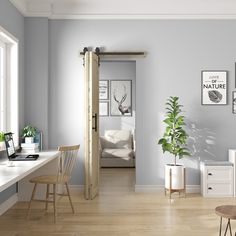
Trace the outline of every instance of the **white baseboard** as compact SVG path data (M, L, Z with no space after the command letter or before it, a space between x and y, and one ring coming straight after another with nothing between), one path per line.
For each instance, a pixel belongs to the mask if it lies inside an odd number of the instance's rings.
M135 185L135 192L163 192L164 194L164 185ZM187 185L186 188L186 192L189 193L200 193L201 189L200 190L200 185ZM71 185L69 186L71 191L80 193L83 192L84 192L84 185Z
M135 192L151 192L164 193L164 185L135 185ZM187 185L186 188L186 192L189 193L200 193L200 185Z
M84 185L69 185L69 187L72 193L73 191L73 193L78 192L79 193L84 192Z
M13 195L1 204L0 205L0 215L4 214L7 210L11 208L16 202L17 204L18 198L17 193L16 193Z

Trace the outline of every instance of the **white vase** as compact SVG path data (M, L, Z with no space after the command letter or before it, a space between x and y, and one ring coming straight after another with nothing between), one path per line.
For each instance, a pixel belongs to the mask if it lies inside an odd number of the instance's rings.
M34 143L34 137L25 137L25 143Z
M166 165L165 166L165 187L166 189L170 189L170 169L171 171L171 177L172 175L171 182L171 189L179 190L180 189L184 189L184 167L182 165L178 165L168 164Z

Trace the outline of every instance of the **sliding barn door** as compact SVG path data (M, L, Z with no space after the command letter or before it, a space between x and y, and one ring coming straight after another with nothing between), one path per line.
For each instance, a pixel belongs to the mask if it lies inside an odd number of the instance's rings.
M99 185L99 150L99 78L98 63L98 59L97 55L92 52L86 52L84 60L85 76L85 124L86 122L85 129L85 198L89 200L95 198L98 193Z

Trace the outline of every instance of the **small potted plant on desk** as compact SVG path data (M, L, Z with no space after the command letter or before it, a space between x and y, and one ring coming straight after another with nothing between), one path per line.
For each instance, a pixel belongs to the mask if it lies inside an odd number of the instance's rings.
M163 137L159 140L158 144L162 146L163 153L168 152L174 155L174 164L165 164L165 195L168 190L171 198L171 193L176 192L182 192L186 193L185 168L181 165L176 163L177 156L180 159L186 156L190 156L189 150L186 147L187 138L188 136L183 127L185 126L184 118L181 114L181 109L182 105L179 105L179 97L171 97L167 100L166 107L166 113L164 121L165 125L166 123L166 128Z
M5 148L5 141L4 132L0 132L0 151L4 150Z
M31 125L27 125L29 126L24 127L22 131L22 136L25 140L25 143L34 143L34 138L36 134L36 130L37 131L35 127L32 127Z

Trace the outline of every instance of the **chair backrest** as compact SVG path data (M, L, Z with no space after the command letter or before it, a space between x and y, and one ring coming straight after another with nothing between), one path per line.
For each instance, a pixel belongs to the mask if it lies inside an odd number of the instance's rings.
M60 160L59 165L57 178L58 182L62 182L67 181L70 179L73 168L76 162L76 160L78 156L78 151L80 147L80 145L76 145L74 146L62 146L58 147L58 149L60 152Z

